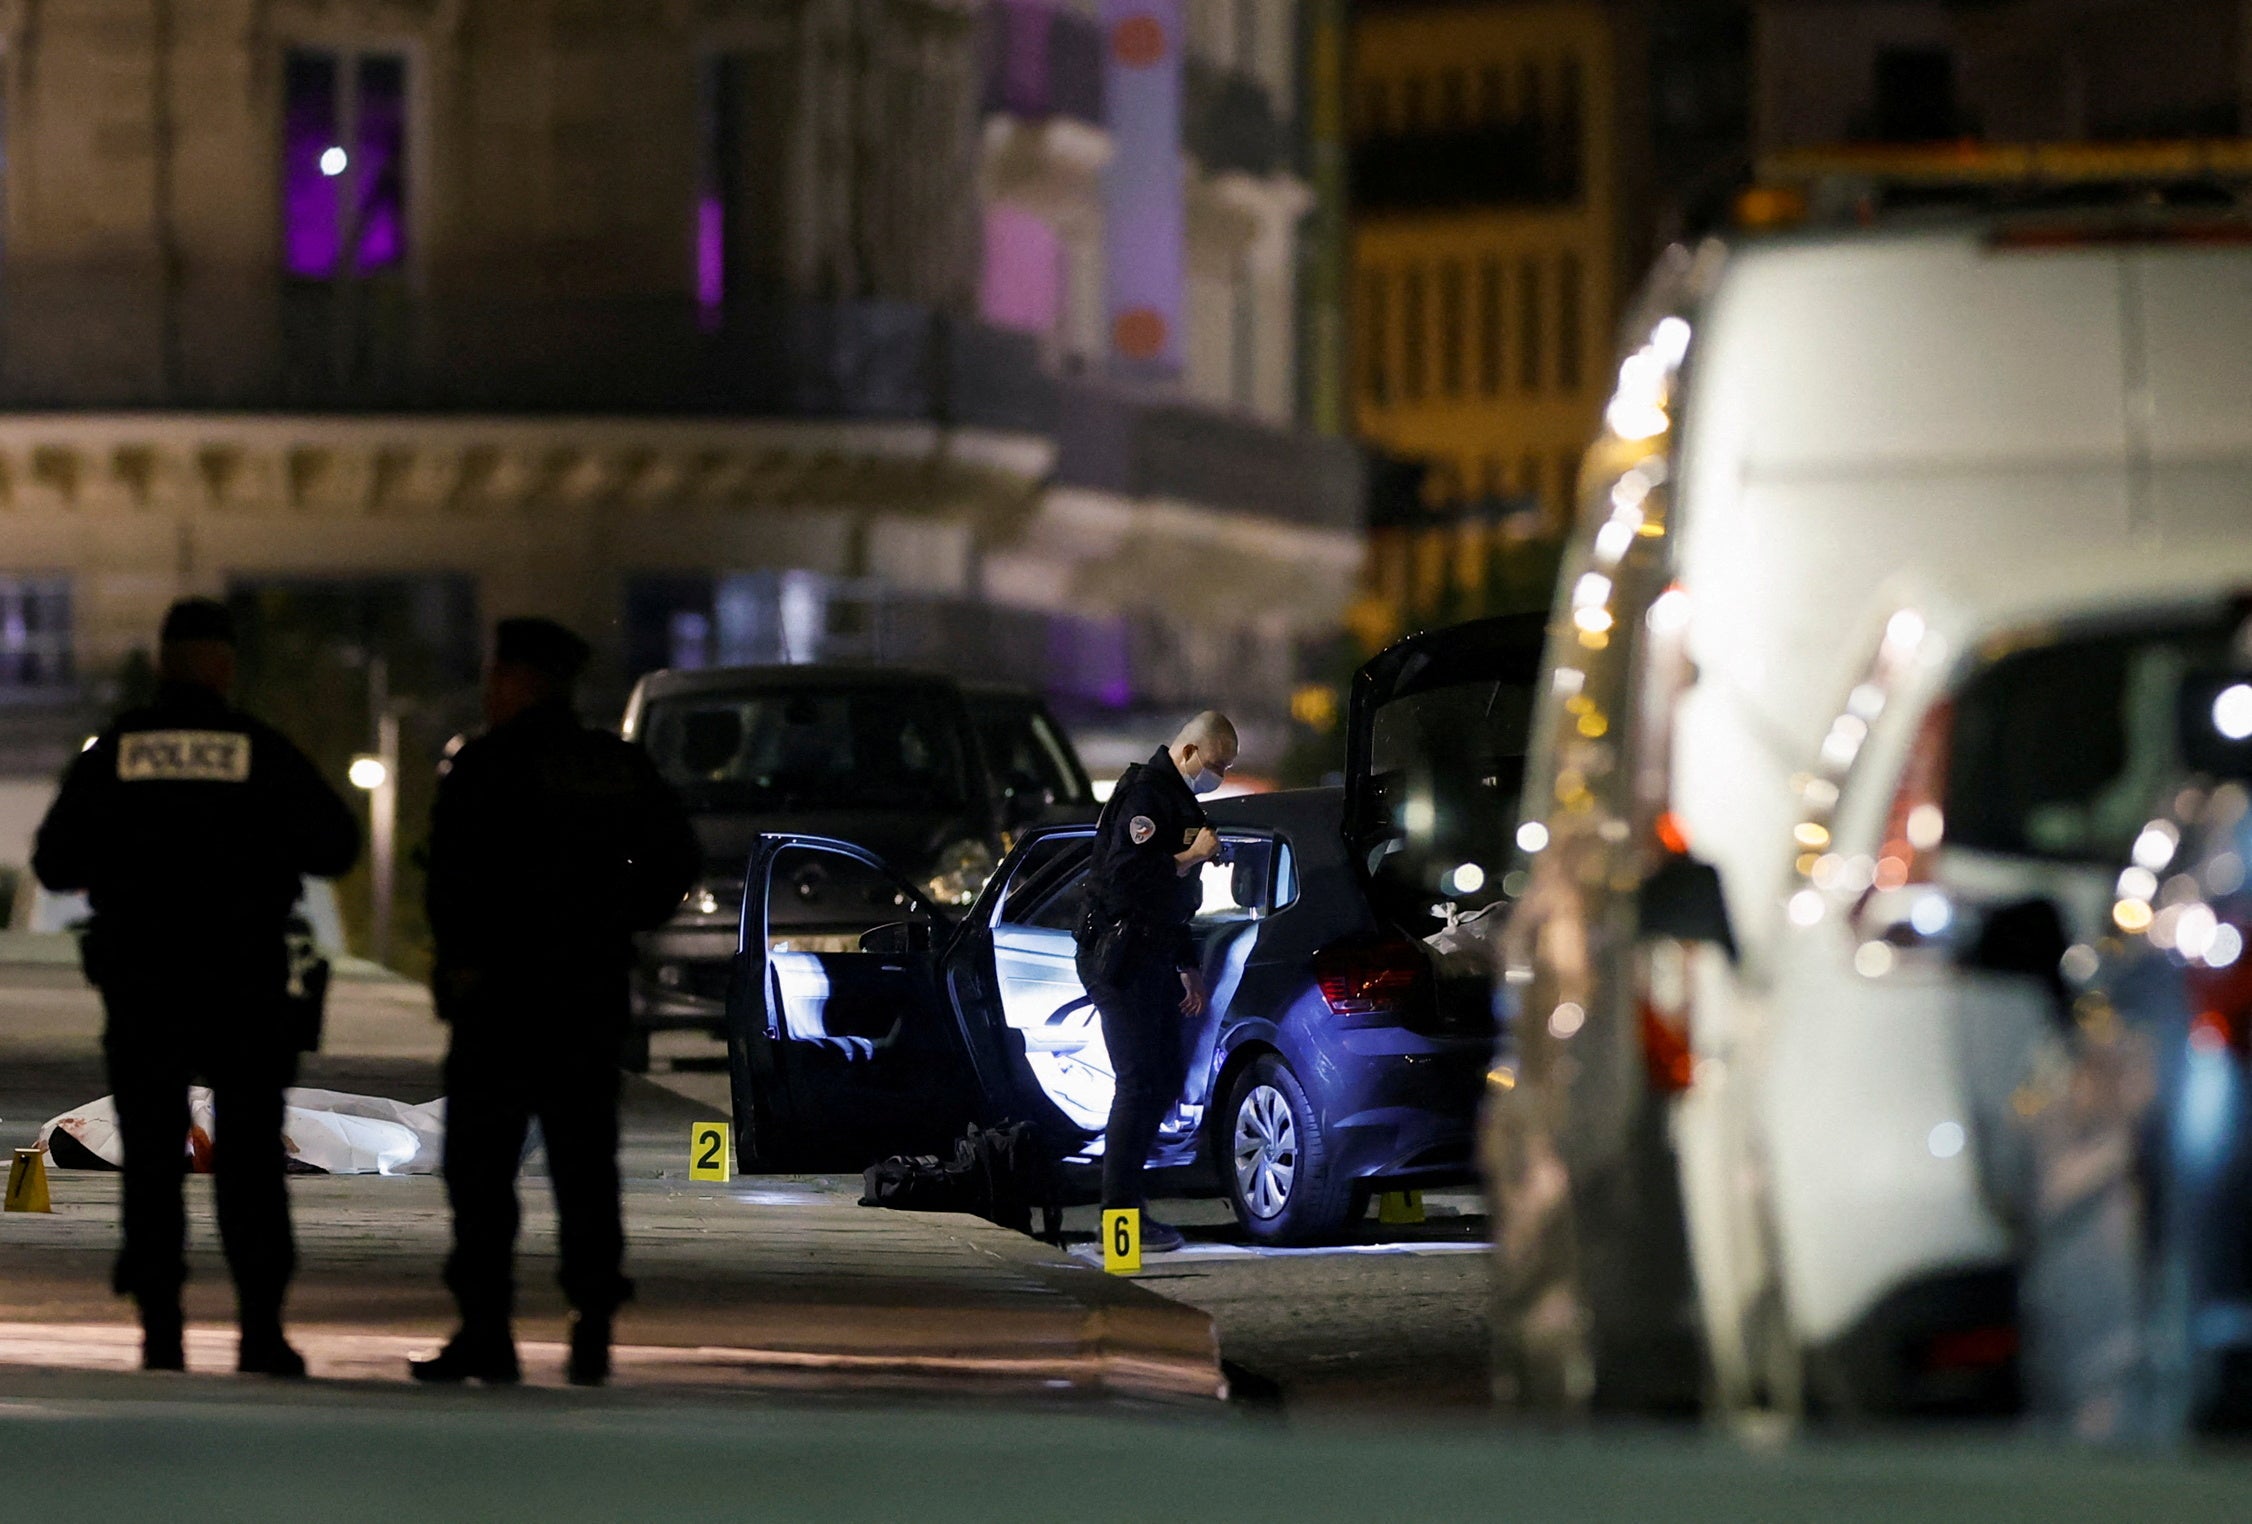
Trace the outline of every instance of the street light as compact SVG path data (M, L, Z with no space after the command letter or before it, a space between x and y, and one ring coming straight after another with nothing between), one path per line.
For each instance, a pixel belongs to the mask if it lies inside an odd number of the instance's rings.
M355 788L372 793L385 787L390 779L390 768L382 757L370 754L361 754L353 758L348 769L348 779Z

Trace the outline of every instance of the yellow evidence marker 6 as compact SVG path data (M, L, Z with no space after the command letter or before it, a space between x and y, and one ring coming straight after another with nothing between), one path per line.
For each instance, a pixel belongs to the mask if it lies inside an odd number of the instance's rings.
M692 1127L690 1177L695 1180L727 1182L732 1178L729 1144L729 1124L722 1122L699 1122Z
M1421 1191L1400 1191L1380 1193L1378 1219L1380 1224L1398 1226L1422 1224L1427 1220Z
M47 1213L52 1211L43 1150L35 1148L17 1148L14 1153L5 1189L4 1205L5 1211Z
M1135 1272L1142 1268L1141 1243L1141 1213L1139 1209L1106 1209L1102 1215L1102 1234L1104 1269L1109 1273L1117 1274Z

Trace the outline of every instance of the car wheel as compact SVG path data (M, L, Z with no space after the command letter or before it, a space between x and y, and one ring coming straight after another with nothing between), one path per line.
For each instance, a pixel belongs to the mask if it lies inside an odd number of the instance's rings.
M1300 1244L1336 1238L1352 1220L1356 1181L1340 1178L1331 1167L1319 1117L1295 1075L1279 1057L1271 1054L1258 1058L1237 1079L1222 1117L1223 1166L1238 1221L1249 1238L1259 1243Z

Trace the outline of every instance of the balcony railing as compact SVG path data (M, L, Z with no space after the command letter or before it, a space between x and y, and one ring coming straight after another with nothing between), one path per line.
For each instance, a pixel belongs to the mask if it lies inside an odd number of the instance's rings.
M662 298L556 299L516 296L413 296L400 286L270 286L261 297L207 295L176 305L168 321L143 282L24 290L13 280L0 290L8 318L0 358L0 409L666 415L923 422L1056 439L1060 481L1136 496L1158 495L1328 527L1357 526L1362 513L1360 457L1353 446L1174 400L1127 393L1043 369L1037 340L905 302L778 302L731 307L717 331L705 331L691 302Z

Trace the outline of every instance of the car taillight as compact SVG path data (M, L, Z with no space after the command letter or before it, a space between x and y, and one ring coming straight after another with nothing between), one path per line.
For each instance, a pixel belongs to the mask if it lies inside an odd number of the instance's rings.
M1327 1007L1338 1016L1386 1016L1403 1014L1427 1002L1428 959L1421 946L1401 935L1346 940L1322 949L1313 959L1315 977Z
M1678 940L1660 939L1645 944L1638 959L1640 979L1638 1006L1640 1036L1649 1084L1661 1094L1677 1094L1688 1089L1694 1074L1694 1056L1690 1041L1689 1018L1690 1007L1689 948Z
M2189 1038L2193 1047L2216 1051L2226 1047L2242 1054L2252 1049L2252 957L2240 956L2220 968L2193 966L2185 971L2184 990L2193 1013ZM2238 928L2240 939L2245 933Z
M1943 700L1933 705L1920 724L1890 808L1883 841L1874 870L1874 888L1890 890L1933 879L1936 851L1944 835L1943 805L1951 753L1953 704Z

